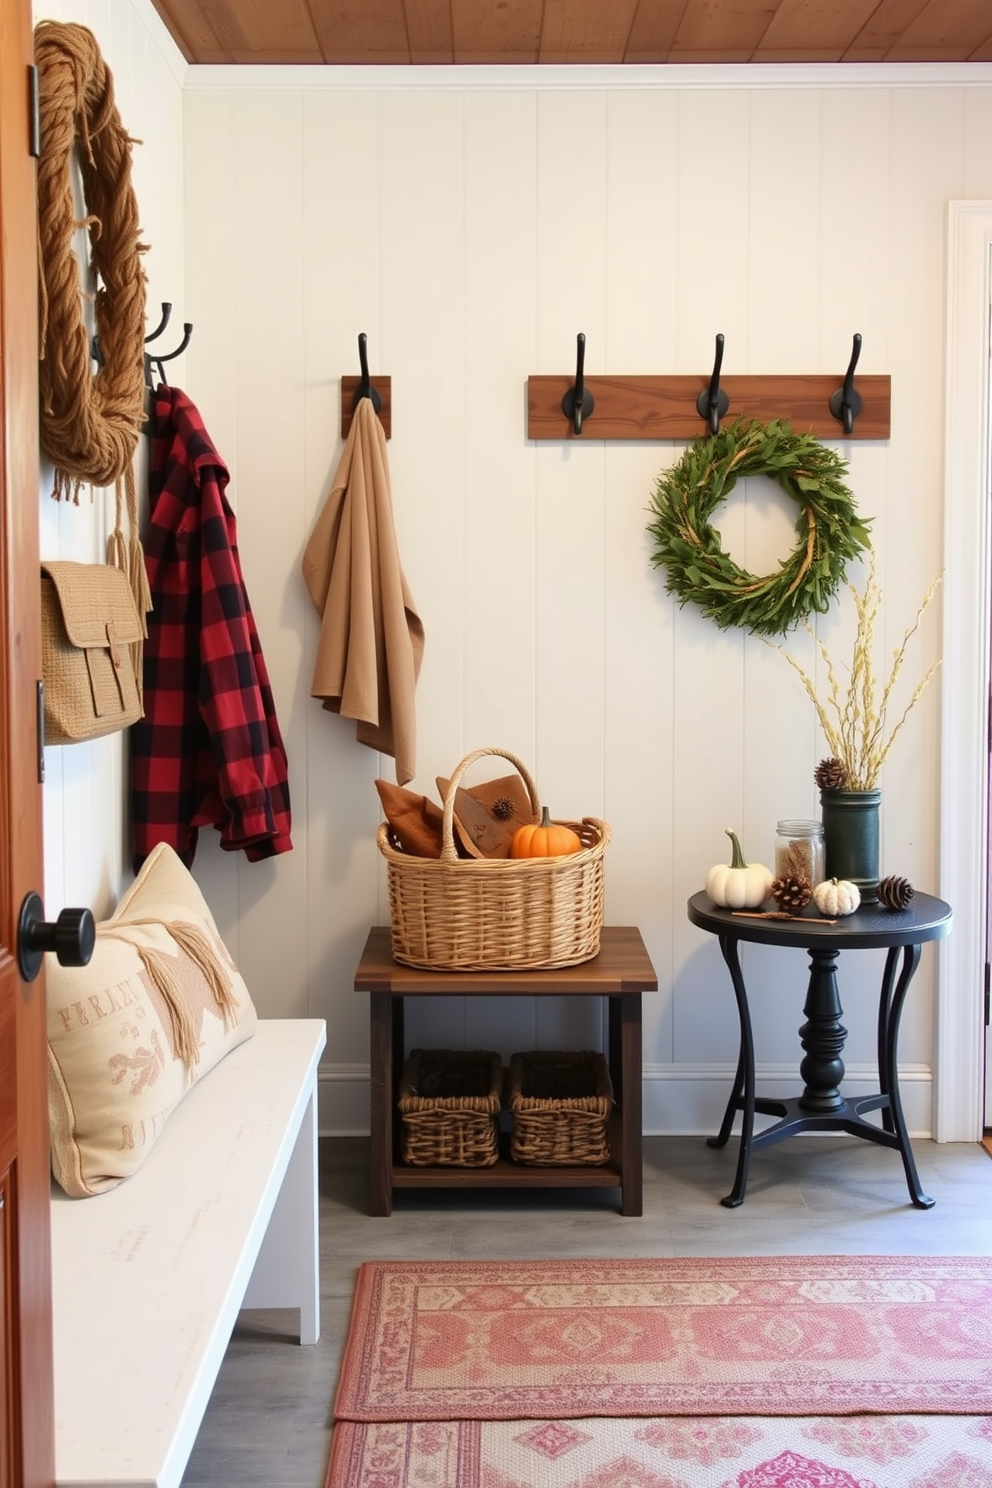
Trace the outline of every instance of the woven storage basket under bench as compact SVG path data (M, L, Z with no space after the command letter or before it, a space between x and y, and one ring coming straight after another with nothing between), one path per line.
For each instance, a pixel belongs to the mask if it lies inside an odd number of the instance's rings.
M610 1160L609 1119L613 1104L612 1082L604 1056L596 1051L564 1052L536 1052L511 1055L509 1075L509 1107L511 1114L511 1157L519 1163L548 1166L599 1165Z
M496 1163L499 1155L499 1127L503 1074L500 1056L494 1052L413 1049L405 1063L400 1083L398 1106L402 1120L402 1155L405 1162L420 1166L449 1166L482 1167Z

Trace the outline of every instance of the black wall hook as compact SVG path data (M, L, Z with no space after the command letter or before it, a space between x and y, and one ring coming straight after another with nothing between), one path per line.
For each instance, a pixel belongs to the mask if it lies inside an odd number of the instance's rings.
M381 397L378 391L372 386L368 367L367 348L367 333L359 333L358 342L361 373L361 379L355 393L353 404L356 408L361 399L370 398L374 410L378 412L381 407Z
M162 313L160 321L154 330L144 337L145 344L156 339L162 334L167 327L171 318L172 306L172 302L161 302L161 309Z
M577 336L577 356L576 379L574 386L565 393L561 404L562 412L572 421L574 432L578 437L582 434L583 420L591 415L595 406L595 401L590 391L584 387L585 334L580 332Z
M855 419L862 411L862 398L854 387L854 374L861 351L862 337L859 332L853 335L852 354L842 387L833 393L828 401L831 414L843 424L845 434L852 434Z
M720 387L720 375L724 351L725 337L721 332L715 336L715 357L713 371L708 388L699 393L696 405L699 416L707 420L710 434L714 437L719 431L720 420L726 415L730 405L728 396Z
M161 302L161 318L156 328L143 338L144 345L156 339L165 331L171 318L172 302ZM99 366L103 366L103 356L98 337L95 333L91 340L91 357ZM145 383L150 386L150 365L149 358L146 353L145 360ZM188 343L188 336L179 350L162 360L171 359L171 355L178 355ZM188 327L190 333L193 327Z
M145 382L148 387L152 386L152 369L157 367L159 380L163 383L167 383L163 364L177 357L185 351L189 345L193 329L192 323L184 323L182 341L172 352L155 355L144 353ZM160 336L169 323L172 308L171 303L162 302L162 318L157 328L149 335L144 338L146 344Z

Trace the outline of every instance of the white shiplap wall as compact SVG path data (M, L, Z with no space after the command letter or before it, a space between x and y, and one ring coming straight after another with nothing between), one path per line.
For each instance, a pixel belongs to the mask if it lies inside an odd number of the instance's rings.
M751 854L768 858L777 817L817 813L811 770L823 751L811 712L783 661L763 645L676 609L650 565L644 513L656 473L680 453L672 447L596 443L594 420L582 445L528 445L524 420L525 377L572 366L576 331L586 332L589 372L706 371L718 329L726 334L728 372L844 370L855 330L865 337L860 370L893 374L892 440L850 447L851 485L874 528L886 603L880 657L890 654L940 563L945 202L989 193L992 171L976 141L990 138L990 93L952 84L942 87L817 87L639 87L592 72L566 88L495 72L411 78L293 71L193 69L186 89L187 288L198 324L215 322L189 353L191 387L233 469L244 563L293 757L298 857L262 871L204 855L200 871L228 901L226 928L279 1006L328 1017L333 1123L362 1125L366 1011L350 983L368 922L385 917L382 879L371 844L378 813L372 782L391 762L364 755L347 724L306 699L316 623L303 602L297 564L340 450L338 378L357 369L356 335L367 331L373 368L393 376L394 418L390 457L401 551L427 630L416 787L427 792L464 752L490 742L510 747L528 763L556 813L606 815L615 833L608 859L608 918L641 925L662 984L646 1007L646 1127L705 1130L719 1112L736 1049L735 1021L719 952L685 922L684 902L725 848L724 825L737 825ZM937 888L939 692L912 717L885 775L884 865ZM591 1010L446 1002L411 1013L412 1039L514 1047L600 1037ZM753 1011L766 1073L792 1081L806 957L749 948L746 964L763 992ZM721 527L747 567L762 569L791 547L793 514L777 489L759 481L733 497ZM927 953L904 1023L902 1048L911 1124L928 1129L935 957ZM846 959L843 987L851 1084L871 1077L877 956ZM911 662L921 672L940 651L940 613L935 605ZM833 650L850 630L846 606L820 626Z
M794 73L726 70L714 88L703 71L607 70L427 70L189 69L161 64L151 6L132 0L141 43L110 53L110 6L62 5L60 15L93 24L159 168L136 178L150 242L151 305L169 297L195 326L192 347L171 377L193 395L231 472L242 559L291 760L295 851L255 866L203 839L194 868L264 1015L324 1015L330 1031L322 1091L324 1128L362 1130L367 1124L367 1005L351 983L368 924L387 918L373 781L393 764L356 745L352 726L308 699L316 626L299 574L300 557L339 457L339 377L358 371L357 334L367 331L372 369L393 377L392 477L401 554L428 633L419 697L418 791L479 745L504 745L524 759L556 815L603 814L614 831L607 862L607 918L640 925L659 974L659 995L645 999L645 1130L710 1131L720 1115L737 1051L733 1000L717 946L687 924L683 907L736 825L750 854L769 860L777 818L818 813L811 771L825 749L793 674L768 647L676 607L650 565L646 510L656 474L681 453L671 445L597 443L593 420L581 445L526 442L525 378L573 366L576 332L587 333L587 372L709 372L717 330L727 335L726 372L844 371L855 330L865 337L860 370L893 374L893 438L849 447L851 484L873 526L885 599L883 665L942 559L944 219L949 198L992 197L992 89L921 71L919 85L869 86L857 69ZM912 717L884 775L883 866L938 892L940 699L936 688ZM599 1014L585 1005L438 1001L408 1011L414 1041L513 1048L599 1042ZM763 1088L795 1089L805 956L747 947ZM80 781L58 778L45 799L50 880L61 850L67 890L113 892L122 873L114 825L98 879L96 839L77 830ZM793 509L774 485L751 481L728 502L720 528L742 563L762 570L791 548ZM902 1027L904 1096L912 1129L930 1130L936 954L927 950ZM842 982L850 1088L872 1084L877 955L846 958ZM934 607L906 672L912 681L940 651L940 614ZM843 605L820 624L830 648L843 653L850 611ZM119 780L110 768L99 785L114 820ZM804 637L793 644L812 666L815 652Z

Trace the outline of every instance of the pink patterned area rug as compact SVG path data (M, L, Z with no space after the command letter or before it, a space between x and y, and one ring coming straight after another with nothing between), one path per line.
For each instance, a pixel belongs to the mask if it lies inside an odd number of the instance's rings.
M992 1416L878 1416L764 1417L747 1416L428 1422L359 1424L343 1422L336 1426L327 1488L989 1488L992 1483Z
M578 1430L582 1418L923 1416L992 1417L992 1257L790 1257L537 1261L370 1262L361 1267L334 1410L335 1422L396 1423L479 1422L571 1421ZM485 1488L504 1488L498 1471Z

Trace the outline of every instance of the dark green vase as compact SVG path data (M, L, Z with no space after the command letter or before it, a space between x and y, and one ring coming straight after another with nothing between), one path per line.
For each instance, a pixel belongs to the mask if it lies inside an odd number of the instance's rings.
M876 902L879 877L879 811L881 791L876 789L867 791L824 791L820 793L825 852L825 869L827 877L850 880L859 888L863 902Z

